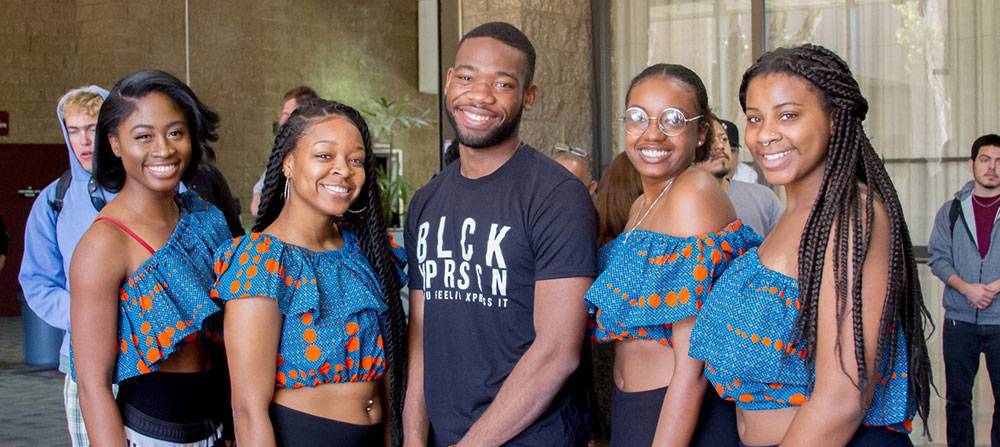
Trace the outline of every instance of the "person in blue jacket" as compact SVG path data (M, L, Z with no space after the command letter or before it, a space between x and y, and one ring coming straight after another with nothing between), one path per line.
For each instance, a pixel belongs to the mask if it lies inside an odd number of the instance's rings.
M79 406L76 384L69 375L69 348L70 302L68 274L71 257L77 243L103 206L116 195L100 187L93 179L91 171L94 148L94 136L99 110L108 93L105 89L92 85L71 90L60 98L56 112L69 154L69 170L61 177L44 188L32 206L25 228L25 248L19 275L19 281L29 307L48 324L65 331L60 353L59 371L66 374L64 393L66 413L72 445L76 447L89 445Z

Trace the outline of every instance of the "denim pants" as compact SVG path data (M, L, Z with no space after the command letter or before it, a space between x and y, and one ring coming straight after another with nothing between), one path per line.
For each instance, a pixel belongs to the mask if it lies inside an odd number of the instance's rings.
M975 445L972 406L972 397L974 380L980 363L980 353L985 354L987 369L995 400L992 422L991 437L991 446L1000 447L1000 387L1000 325L981 325L946 319L943 330L943 348L946 384L946 396L947 442L950 447L971 447Z

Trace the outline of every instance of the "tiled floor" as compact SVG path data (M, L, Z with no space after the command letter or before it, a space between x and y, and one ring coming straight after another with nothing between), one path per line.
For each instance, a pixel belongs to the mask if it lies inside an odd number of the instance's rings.
M28 366L24 363L22 326L21 317L1 317L0 322L0 444L5 447L50 446L69 446L69 440L65 419L62 397L62 389L64 376L54 369L44 370Z

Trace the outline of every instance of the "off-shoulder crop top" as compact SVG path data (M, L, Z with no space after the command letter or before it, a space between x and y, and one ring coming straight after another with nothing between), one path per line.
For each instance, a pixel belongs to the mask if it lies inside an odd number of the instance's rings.
M382 286L361 250L357 236L347 228L341 228L344 246L338 250L318 252L284 242L273 236L258 232L236 238L219 249L215 265L217 280L212 296L224 301L253 297L267 297L277 301L278 308L284 316L280 337L276 376L276 388L312 387L328 383L375 381L382 377L385 367L385 354L380 323L387 309L382 297Z
M760 237L737 219L718 232L698 236L677 237L645 230L634 230L629 237L623 233L602 248L599 254L599 276L585 295L591 317L590 333L595 342L604 343L613 341L652 340L667 346L671 345L672 323L697 315L704 299L712 289L714 280L724 271L732 259L760 243Z
M201 335L218 335L219 324L205 321L222 309L208 297L214 280L212 272L213 249L231 237L225 219L219 210L191 190L175 197L181 215L174 230L162 248L154 252L121 286L119 292L118 341L118 356L113 377L115 383L157 370L162 362L188 342ZM75 366L71 371L75 379Z
M746 410L769 410L801 405L807 401L814 385L815 367L804 350L795 345L795 323L799 313L799 293L797 280L766 268L761 262L755 248L734 262L716 284L693 329L690 356L706 362L706 375L719 395ZM874 396L864 418L864 424L871 426L885 426L895 431L909 432L915 408L909 395L907 351L902 331L895 331L896 354L891 363L889 356L884 356L876 381Z

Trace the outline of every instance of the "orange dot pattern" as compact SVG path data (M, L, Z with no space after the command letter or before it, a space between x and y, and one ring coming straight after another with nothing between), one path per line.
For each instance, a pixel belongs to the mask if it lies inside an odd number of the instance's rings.
M186 343L201 337L211 340L220 340L221 309L210 295L214 281L213 270L221 267L212 263L214 250L231 238L225 219L220 211L191 190L175 197L181 214L177 225L164 246L155 253L122 283L119 292L117 359L113 379L115 383L157 370L162 362ZM71 367L74 378L75 374L71 353Z
M339 250L318 252L283 242L269 234L253 233L236 239L222 251L215 262L218 278L214 289L221 301L255 297L268 297L276 300L280 311L286 316L282 327L275 373L275 386L279 388L313 387L328 383L375 381L382 378L385 368L385 355L380 329L380 322L387 309L380 296L381 286L363 254L356 236L350 230L342 229L344 247Z
M760 242L760 237L737 219L716 233L682 238L643 230L635 230L626 242L624 233L602 248L598 255L601 273L585 296L591 316L589 331L591 338L598 343L637 340L653 340L665 346L672 346L672 323L697 315L714 282L735 258Z
M799 346L795 326L801 308L797 280L766 268L761 264L755 247L734 262L716 283L693 329L689 355L706 362L705 374L721 398L733 401L744 410L763 410L799 406L808 402L815 382L815 366L809 352ZM880 371L875 377L875 394L863 421L866 425L887 427L908 434L915 407L908 404L907 357L904 338L898 334L893 338L896 345L895 359L884 356Z

